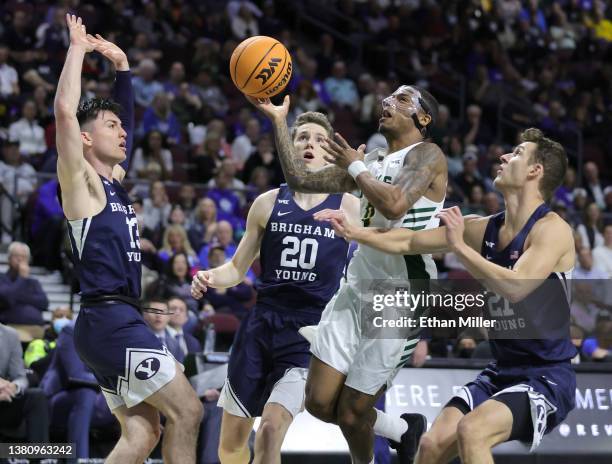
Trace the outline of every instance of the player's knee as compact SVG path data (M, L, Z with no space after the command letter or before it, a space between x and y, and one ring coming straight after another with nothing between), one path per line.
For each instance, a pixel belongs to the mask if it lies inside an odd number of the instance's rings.
M224 440L223 436L219 443L218 450L219 459L222 463L229 462L236 462L244 455L250 456L250 452L246 443L238 443L234 441L228 440ZM245 461L248 462L248 459Z
M260 436L266 444L270 445L275 443L279 441L282 428L282 425L279 420L271 419L263 419L262 420L257 433L262 435Z
M129 448L133 455L144 460L156 446L160 439L161 435L161 427L159 422L155 423L144 421L136 421L134 420L126 422L122 428L122 438L127 441Z
M483 424L478 423L481 421L468 414L459 421L457 428L457 438L460 448L464 449L468 447L479 446L483 446Z
M351 433L356 430L361 428L363 425L364 419L351 409L347 408L339 411L337 419L339 426L343 432L347 433Z
M167 417L167 420L170 420L174 423L179 425L182 429L189 430L198 430L201 421L204 413L204 408L198 397L194 395L191 397L187 398L179 404L179 407L171 417Z
M336 418L333 405L327 404L321 401L316 397L307 391L305 402L305 407L308 412L313 416L324 422L332 423L336 423Z
M438 458L440 449L440 444L432 434L426 433L421 437L418 448L419 464L423 464L432 463L438 462Z

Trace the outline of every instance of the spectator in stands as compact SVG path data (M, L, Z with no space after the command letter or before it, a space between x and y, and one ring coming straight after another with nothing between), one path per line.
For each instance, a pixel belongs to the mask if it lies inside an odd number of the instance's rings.
M600 209L605 208L604 194L603 193L604 188L599 177L599 168L594 162L590 161L584 164L584 168L585 188L591 200L595 202Z
M260 195L273 188L272 184L270 181L270 171L263 166L259 166L253 170L249 183L247 186L247 204L249 208L256 198Z
M463 142L466 146L471 144L480 145L489 145L494 139L493 133L489 126L487 121L482 119L482 111L481 107L475 104L467 106L466 113L466 121L461 127L460 131L463 137Z
M139 63L145 60L152 60L153 62L159 60L163 57L163 53L158 49L152 47L146 34L144 33L137 33L134 39L133 47L129 47L127 55L130 62Z
M187 230L191 225L181 205L179 204L173 204L168 220L168 225L179 225L183 227Z
M142 130L145 134L151 131L156 130L165 135L168 143L173 145L181 142L181 129L178 120L171 110L169 97L165 92L161 91L154 96L150 106L145 111L143 117Z
M559 202L563 204L568 208L572 207L573 196L573 192L576 186L576 172L572 167L568 167L565 176L563 184L555 191L554 196L554 201Z
M219 189L223 190L228 189L232 190L243 204L243 191L245 188L245 183L236 177L237 173L237 163L232 159L223 159L219 167L217 174L212 179L207 182L207 187L212 190Z
M198 313L200 304L191 296L190 289L192 278L190 271L189 257L186 253L180 252L174 254L170 259L165 273L161 275L159 279L147 288L147 295L157 295L168 299L172 297L179 297L187 304L188 308L194 315Z
M583 216L582 224L578 224L577 231L581 234L583 246L588 246L592 249L601 246L604 241L601 232L602 223L600 210L596 203L592 202L587 206Z
M155 76L157 69L155 62L151 58L146 58L141 60L138 69L138 75L133 78L133 89L135 102L142 107L145 108L149 107L153 101L154 97L161 92L163 92L163 86L159 81L155 80Z
M224 117L228 110L229 106L226 98L220 87L216 84L210 71L204 68L197 71L193 90L204 106L210 108L216 117Z
M604 228L603 239L603 244L598 246L593 249L593 267L602 271L610 278L612 278L612 223L608 223Z
M596 323L595 334L594 336L586 338L582 346L582 352L594 361L599 361L612 362L612 320L610 317L609 312L604 313L602 312L598 318Z
M204 142L195 148L192 159L195 165L195 169L191 173L192 180L196 182L208 182L220 166L222 161L226 155L222 148L222 140L220 134L214 131L208 131Z
M462 212L464 215L473 214L483 216L485 213L483 206L483 189L480 185L474 184L471 188L469 192L468 199L468 203L462 207Z
M202 344L192 334L187 332L185 328L191 316L195 318L196 316L188 311L186 302L181 297L171 297L168 301L168 306L171 313L169 323L167 329L171 336L175 338L180 349L184 356L190 353L202 353Z
M26 100L22 107L22 118L10 125L9 130L9 139L14 140L19 142L19 152L23 155L29 157L32 161L45 153L47 149L45 138L44 129L38 123L36 119L36 105L33 100Z
M326 91L330 95L331 101L337 105L350 108L354 111L358 111L360 102L359 97L355 83L353 80L347 77L347 71L345 63L339 60L334 63L332 70L331 77L326 78L324 82Z
M604 213L609 216L612 216L612 186L608 186L603 191L604 195L605 207Z
M199 252L200 265L202 269L207 269L214 267L209 264L208 259L211 248L222 248L225 253L226 259L231 259L235 252L237 246L233 239L234 231L232 226L227 220L219 220L213 238L209 243L205 244Z
M172 257L179 253L184 253L188 258L190 268L197 266L199 262L196 254L190 244L184 227L180 225L169 225L165 230L163 236L161 249L158 251L158 255L162 262L169 262Z
M500 201L499 200L499 196L494 192L489 192L484 195L483 199L483 203L484 215L489 216L498 213L501 209Z
M199 200L194 216L194 220L192 225L188 232L188 237L190 242L195 250L200 250L204 244L208 244L215 234L217 226L217 210L215 202L211 199L206 197Z
M241 216L241 206L245 203L244 194L244 183L234 177L236 171L235 164L232 160L224 160L217 174L212 180L214 184L208 183L210 189L206 195L216 203L218 218L226 220L230 222L234 228L240 228L244 220Z
M150 189L150 198L145 198L143 201L143 223L145 227L151 231L155 231L162 228L166 223L171 210L171 205L169 202L165 186L161 181L151 183Z
M469 193L473 187L477 185L484 189L484 185L477 167L478 159L477 154L472 151L466 151L463 157L463 172L457 177L455 181L457 185L461 190L464 199L469 199Z
M25 419L26 429L26 441L32 443L45 443L49 441L49 422L48 407L45 395L40 389L28 388L28 382L24 365L22 349L18 334L15 330L0 323L0 435L4 429L17 429Z
M15 208L20 207L24 207L30 194L35 190L37 181L35 169L29 164L24 162L19 152L19 142L12 140L6 140L3 145L3 161L0 161L0 219L1 243L9 243L11 239L9 232L13 230L13 226L15 219ZM1 192L7 193L3 196Z
M184 183L180 188L178 198L178 203L181 207L187 219L187 223L191 225L193 222L195 210L197 203L196 197L197 195L195 188L192 184Z
M250 1L242 1L239 6L237 14L231 15L231 28L234 38L240 41L250 37L259 35L259 26L257 18L262 15L261 11Z
M268 136L262 136L257 145L257 149L249 158L245 164L242 173L242 179L245 183L250 182L254 171L258 168L263 168L268 171L269 182L273 185L281 184L284 178L278 157L275 154L273 141Z
M241 169L256 149L257 144L261 136L261 128L259 120L253 117L249 119L246 125L245 133L236 137L232 144L231 150L233 159L238 163L240 169Z
M33 259L34 263L51 270L61 268L61 246L63 238L64 222L64 216L62 208L59 202L57 193L58 183L57 179L52 179L41 186L38 190L34 207L31 230Z
M164 88L164 92L175 97L179 94L181 84L185 82L185 68L183 63L179 61L174 61L170 67L168 75L168 79L163 83Z
M86 459L90 457L89 448L89 435L91 427L109 427L116 422L108 407L102 393L98 388L98 383L92 372L85 366L77 354L74 342L74 322L66 318L59 318L54 321L55 331L59 333L56 343L56 347L51 354L50 366L41 380L41 387L48 399L51 425L55 431L67 429L67 441L76 445L76 458L81 459Z
M153 309L143 311L143 318L149 327L155 335L175 358L179 362L184 361L184 355L176 339L172 336L168 330L168 325L170 317L168 313L168 304L166 300L156 296L151 298L145 303L143 307Z
M9 49L6 44L0 43L0 97L4 99L11 99L18 96L20 94L19 77L15 68L8 63L9 55Z
M161 179L166 180L172 178L173 166L172 155L167 144L165 135L157 129L153 129L146 134L141 145L134 152L130 167L130 177L145 177L147 169L149 169L149 164L154 163L160 166L161 174Z
M247 278L237 286L224 289L216 288L209 288L206 295L206 299L212 306L216 313L227 313L232 314L241 319L246 315L247 310L247 303L253 299L253 291L252 282L247 273ZM225 263L227 259L231 259L224 247L219 245L213 245L208 249L207 257L208 269L218 267Z
M48 304L48 299L38 280L30 277L30 247L24 243L14 242L9 245L8 252L8 271L4 274L0 274L0 322L10 324L45 325L41 312L47 310Z

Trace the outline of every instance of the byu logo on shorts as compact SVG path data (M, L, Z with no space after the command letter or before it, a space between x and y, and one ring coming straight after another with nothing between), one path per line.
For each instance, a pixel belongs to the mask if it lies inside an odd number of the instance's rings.
M156 358L151 357L144 360L140 362L137 366L135 370L135 376L140 380L145 380L149 379L155 375L159 371L160 367L160 361Z

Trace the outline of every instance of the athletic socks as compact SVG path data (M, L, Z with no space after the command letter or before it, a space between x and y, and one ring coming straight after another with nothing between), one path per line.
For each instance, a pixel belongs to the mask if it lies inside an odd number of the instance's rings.
M374 433L397 442L401 442L401 437L408 429L408 423L400 417L393 416L379 410L375 409L377 417L373 427Z

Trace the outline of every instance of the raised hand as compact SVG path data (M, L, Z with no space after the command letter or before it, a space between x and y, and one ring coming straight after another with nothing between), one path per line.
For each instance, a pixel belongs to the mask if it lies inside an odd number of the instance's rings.
M353 149L343 137L339 133L335 133L335 140L326 137L326 143L321 146L328 153L323 157L326 161L334 164L343 169L348 169L348 167L352 162L364 159L365 148L364 144L360 145L357 150Z
M460 210L456 205L452 207L443 209L436 215L446 227L446 235L447 241L453 251L464 244L463 234L465 228L464 219Z
M272 104L270 98L256 98L246 95L245 96L248 101L256 107L260 111L265 114L268 118L272 120L281 119L286 119L289 109L290 103L290 99L289 95L286 95L283 101L282 105L276 105Z
M213 280L212 275L210 271L198 271L193 278L191 288L191 294L193 298L198 299L202 298L203 294L206 293L208 287L213 285Z
M69 30L70 38L70 46L78 47L83 48L86 52L90 52L94 50L94 46L88 40L85 26L82 22L81 18L74 15L66 14L66 22Z
M104 39L101 35L97 34L94 38L91 34L87 34L87 40L94 48L94 50L100 53L112 62L117 70L121 71L125 71L129 69L129 65L126 53L114 43Z

